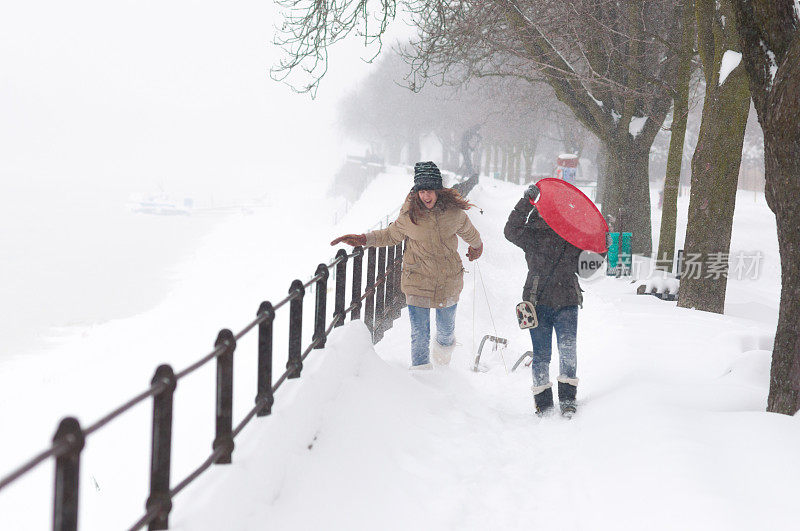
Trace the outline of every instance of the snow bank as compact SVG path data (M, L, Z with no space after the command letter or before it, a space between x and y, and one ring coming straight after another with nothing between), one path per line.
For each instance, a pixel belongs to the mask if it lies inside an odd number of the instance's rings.
M218 222L183 252L182 260L167 266L168 288L160 287L160 301L148 310L122 319L110 316L99 322L73 324L60 330L60 335L38 351L0 358L0 386L6 399L0 402L0 415L7 426L16 426L14 436L6 439L0 456L0 475L7 472L48 445L60 417L75 415L86 426L147 387L157 365L168 362L178 371L212 350L217 331L226 326L237 331L254 318L259 304L263 299L280 300L294 278L310 279L318 263L331 260L335 251L328 243L338 231L362 231L383 213L384 204L360 206L364 221L355 225L330 225L334 205L323 197L310 196L301 183L285 185L282 196L272 196L270 206L247 215L232 215ZM82 457L81 529L105 531L133 523L141 513L147 490L149 462L149 403L136 408L90 438ZM172 478L183 478L208 456L213 435L214 401L214 367L210 365L180 384L176 392ZM30 476L0 493L0 529L43 529L49 527L52 483L51 468L45 464ZM234 418L241 419L254 401L256 336L252 333L239 342L235 361ZM282 311L275 320L275 372L285 365L288 312ZM144 274L131 280L119 293L148 292L150 279ZM313 322L313 304L305 304L307 323ZM304 327L304 345L310 341L311 326ZM156 231L174 220L170 218L152 227ZM111 289L103 284L92 289ZM143 256L157 262L161 257Z
M648 278L645 284L645 293L650 293L654 291L660 293L677 294L679 289L679 280L665 276L654 276L649 278Z
M197 488L188 490L174 516L172 530L260 529L266 526L281 529L369 529L391 527L399 520L407 527L425 528L436 524L425 511L408 511L411 506L431 506L429 485L424 489L412 488L426 468L424 463L431 438L443 429L428 409L440 410L444 405L442 396L407 372L382 361L373 350L368 332L362 323L352 323L332 335L326 349L309 357L302 379L279 391L272 416L258 423L243 436L233 466L215 468Z

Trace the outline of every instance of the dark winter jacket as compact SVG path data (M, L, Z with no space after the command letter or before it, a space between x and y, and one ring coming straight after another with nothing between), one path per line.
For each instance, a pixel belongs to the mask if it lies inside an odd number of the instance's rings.
M528 272L523 291L523 299L557 309L562 307L582 304L583 299L577 275L579 257L581 250L566 241L548 226L526 197L519 201L510 215L504 229L504 235L508 240L524 250L528 268ZM535 297L539 292L538 301ZM547 280L549 273L551 277Z

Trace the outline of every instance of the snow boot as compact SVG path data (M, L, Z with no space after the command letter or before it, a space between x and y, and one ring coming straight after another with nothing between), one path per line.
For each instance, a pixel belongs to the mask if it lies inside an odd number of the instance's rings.
M535 412L538 417L544 417L552 415L554 407L552 383L548 383L544 385L532 387L535 405Z
M453 351L456 345L455 340L452 345L447 346L441 345L438 341L434 339L432 349L432 356L434 364L441 366L449 365Z
M560 406L562 416L570 418L576 413L576 397L578 378L571 378L562 375L558 377L558 395Z
M409 369L411 371L427 371L432 370L434 369L433 365L429 362L425 364L415 365L410 366Z

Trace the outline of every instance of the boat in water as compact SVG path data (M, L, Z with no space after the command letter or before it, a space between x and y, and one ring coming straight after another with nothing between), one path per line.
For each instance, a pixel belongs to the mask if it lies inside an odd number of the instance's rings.
M132 198L130 205L131 210L136 213L160 215L190 215L193 208L193 200L187 197L182 200L176 199L166 194L149 194L138 198Z

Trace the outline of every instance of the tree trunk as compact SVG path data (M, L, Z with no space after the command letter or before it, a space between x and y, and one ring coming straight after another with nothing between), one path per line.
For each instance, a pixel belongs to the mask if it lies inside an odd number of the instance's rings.
M524 156L525 168L524 179L526 183L532 180L533 170L532 166L533 162L533 155L527 151Z
M486 145L485 150L484 173L487 176L491 176L492 154L493 146L489 145Z
M781 289L779 317L773 349L767 410L793 416L800 408L800 301L800 209L796 206L800 195L800 114L797 103L800 99L795 99L793 112L776 112L770 133L765 132L765 167L770 206L776 215L778 240L781 264ZM793 98L800 98L800 75L794 74Z
M451 152L450 150L449 164L446 169L454 173L458 174L461 164L461 150L459 149L460 145L460 133L452 132L450 136L451 140L450 145Z
M385 144L385 151L387 162L391 165L399 165L401 161L402 146L402 142L395 138L393 138L388 140Z
M595 193L595 203L602 205L603 203L603 195L605 188L606 177L608 172L608 150L603 142L600 141L595 162L597 169L597 181Z
M733 20L726 0L721 1L719 11L715 11L715 0L697 0L699 46L706 76L706 91L702 120L697 144L692 161L692 182L685 247L686 266L679 291L678 306L723 314L727 282L728 258L745 127L749 111L750 101L746 71L740 66L736 67L720 86L719 75L723 54L738 47ZM730 37L725 40L721 24L716 28L717 36L712 35L713 20L705 19L726 16L730 19L724 31Z
M669 149L662 201L662 214L656 263L657 267L670 271L674 260L677 216L677 203L688 113L688 101L694 43L695 21L694 0L688 0L684 6L683 21L683 31L675 92L673 100L673 116Z
M440 164L441 169L445 169L449 167L451 148L449 141L448 135L442 133L439 137L442 152Z
M420 160L421 156L420 136L417 130L411 129L408 134L408 143L407 162L409 165L413 165Z
M780 309L773 350L767 411L794 415L800 408L800 284L800 210L796 207L800 193L800 81L800 30L792 1L754 2L747 0L733 0L736 21L752 96L765 139L765 197L776 218L781 265L781 286Z
M610 222L611 231L632 233L632 252L636 254L650 255L652 251L652 233L650 213L649 179L649 147L643 148L635 144L606 146L608 155L606 178L604 185L602 212Z
M686 274L682 277L677 306L719 313L723 313L727 280L727 266L743 140L750 100L744 70L736 69L721 88L710 85L712 94L707 94L697 147L692 161L692 178L689 214L684 252L687 261ZM696 270L690 271L692 261L699 264Z
M501 158L502 156L501 176L502 180L509 180L507 171L509 159L509 154L507 146L503 146L502 151Z
M486 147L480 134L480 126L475 126L473 157L472 160L475 174L480 175L483 155Z
M519 161L519 153L516 145L512 145L510 152L510 162L509 181L515 184L519 184L519 175L518 171Z
M609 172L603 199L603 212L614 214L617 226L633 233L632 246L636 253L652 254L649 188L649 149L669 110L671 98L661 81L670 82L674 77L673 60L662 63L664 67L657 75L661 82L655 83L640 74L654 57L650 55L651 45L655 40L653 35L648 35L642 22L643 2L617 2L614 9L623 14L616 19L625 23L616 30L625 34L626 42L623 61L614 66L621 70L611 74L615 81L623 84L625 89L615 96L589 92L572 65L553 45L550 39L536 23L524 13L520 2L510 0L494 3L501 11L524 53L543 66L541 74L554 91L556 98L570 108L578 122L609 146ZM670 48L678 47L679 25L670 23L664 29L666 34L658 39ZM646 116L641 129L635 134L631 132L632 120L644 118L638 114L646 108ZM679 15L676 3L669 8L669 15ZM584 58L593 61L584 55L592 50L583 50ZM666 59L670 55L665 52L662 56ZM637 94L648 94L644 99Z
M525 182L533 182L532 177L535 169L533 168L535 155L538 144L539 138L538 136L532 136L525 144L523 148L523 154L525 162Z

